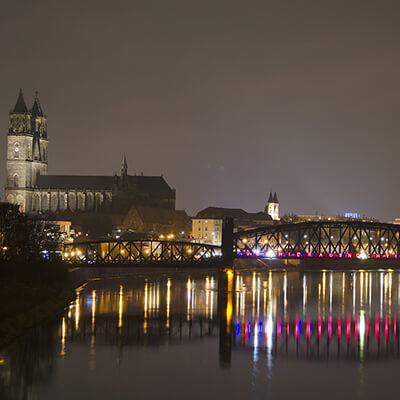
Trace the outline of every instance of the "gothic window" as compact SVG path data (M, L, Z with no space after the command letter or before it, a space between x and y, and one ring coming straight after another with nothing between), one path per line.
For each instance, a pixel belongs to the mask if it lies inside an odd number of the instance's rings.
M57 211L58 202L57 195L58 194L53 194L51 197L51 211L55 212L56 211Z
M78 197L78 209L82 211L84 211L85 207L85 201L84 194L79 194Z
M93 200L93 195L94 194L90 193L88 194L87 195L87 209L91 210L92 208L93 210L93 205L94 201Z
M74 193L70 193L69 196L69 200L68 202L69 208L71 211L75 211L76 205L76 197Z
M48 195L46 194L44 194L42 198L42 211L48 211Z
M60 201L59 206L60 211L64 211L66 209L67 197L66 195L62 194L61 193L59 200Z
M14 175L14 187L18 187L19 185L18 175Z
M40 211L40 196L38 195L35 196L34 206L34 210L36 211Z
M15 144L14 149L14 158L19 158L19 148L18 144Z

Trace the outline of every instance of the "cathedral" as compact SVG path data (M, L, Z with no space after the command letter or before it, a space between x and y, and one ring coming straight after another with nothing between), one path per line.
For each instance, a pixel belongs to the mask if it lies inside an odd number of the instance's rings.
M123 158L120 175L100 176L70 175L48 175L48 150L47 117L43 112L37 92L31 109L27 109L22 90L20 90L14 109L9 114L9 127L7 137L7 171L5 191L5 200L10 203L20 205L24 212L63 213L96 212L119 213L127 212L132 206L144 206L162 209L175 210L175 190L171 189L163 177L159 176L128 175L126 157Z

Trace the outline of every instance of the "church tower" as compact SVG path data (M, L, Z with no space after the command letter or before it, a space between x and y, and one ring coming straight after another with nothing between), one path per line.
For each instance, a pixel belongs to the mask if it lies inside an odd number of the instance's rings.
M39 174L47 175L47 152L48 148L47 131L47 118L42 111L37 91L33 105L30 111L27 108L21 88L14 108L9 114L9 127L7 137L7 172L5 192L5 198L7 202L21 205L24 212L30 212L32 209L32 194Z
M276 192L275 192L273 196L271 191L268 201L265 212L269 215L270 215L273 220L279 220L279 204Z

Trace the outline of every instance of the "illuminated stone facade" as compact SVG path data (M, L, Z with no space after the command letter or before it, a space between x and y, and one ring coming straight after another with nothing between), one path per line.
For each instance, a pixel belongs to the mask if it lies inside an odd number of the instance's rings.
M47 117L43 114L37 93L32 108L28 110L21 90L14 108L9 115L9 127L7 137L7 177L5 191L5 198L7 202L20 205L25 212L44 212L48 213L77 212L128 212L132 205L142 205L175 210L175 190L171 189L162 176L144 176L128 175L126 158L121 162L121 176L47 175L48 156Z
M276 192L275 192L273 196L271 192L267 203L267 204L265 212L269 215L270 215L273 220L279 220L279 203Z

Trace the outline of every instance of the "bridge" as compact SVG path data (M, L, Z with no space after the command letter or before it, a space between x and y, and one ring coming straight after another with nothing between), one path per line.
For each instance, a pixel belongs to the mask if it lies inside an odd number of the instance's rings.
M296 259L309 258L332 259L400 259L400 225L372 222L350 221L322 221L286 224L267 225L256 229L233 232L233 222L224 223L223 234L223 242L221 247L208 244L179 241L157 240L134 240L112 239L97 241L82 241L63 244L63 259L67 262L73 264L120 264L153 265L157 264L170 265L191 265L233 262L234 258L269 258L285 259L292 258Z
M355 221L323 221L288 224L281 224L265 226L256 229L234 233L234 245L233 252L235 257L276 258L322 258L326 259L333 258L358 258L362 259L373 258L377 259L384 258L400 259L400 225L384 223Z
M109 240L89 241L79 241L71 243L65 243L63 246L63 260L72 264L133 264L137 265L172 264L207 264L214 263L221 258L221 247L212 245L197 243L161 240L127 240L107 239Z

